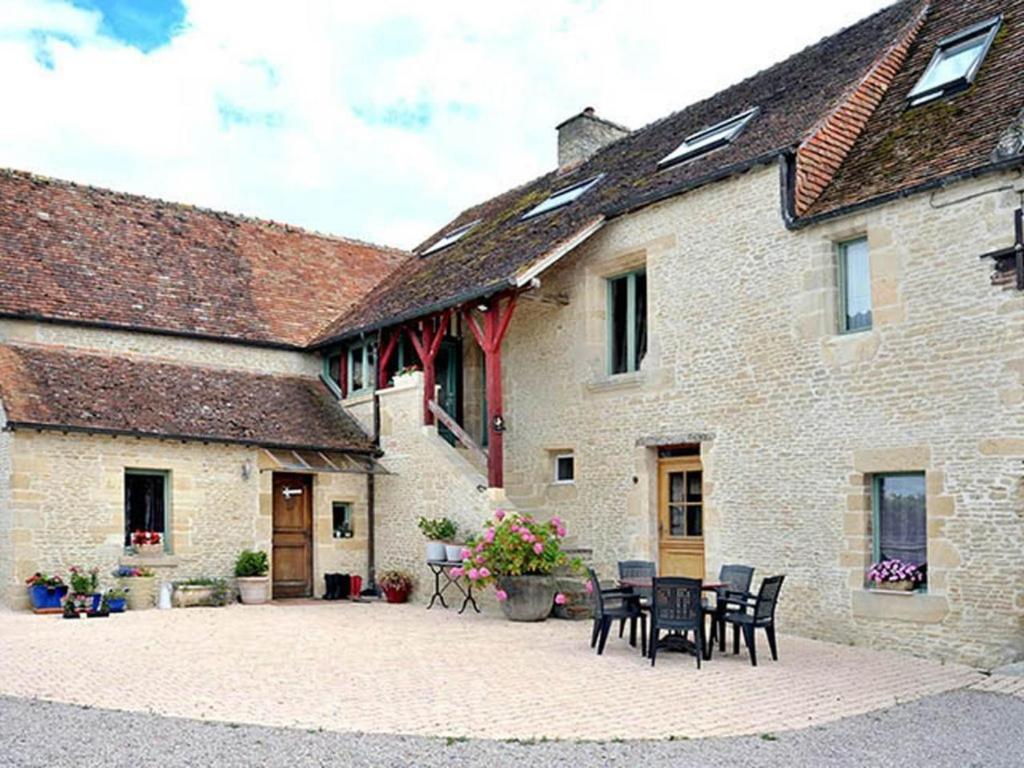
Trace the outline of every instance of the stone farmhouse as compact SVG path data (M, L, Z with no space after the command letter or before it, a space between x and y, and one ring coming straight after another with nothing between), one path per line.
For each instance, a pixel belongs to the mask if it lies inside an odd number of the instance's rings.
M165 532L164 577L227 576L239 549L259 546L272 554L275 597L319 595L326 570L371 575L376 567L405 567L428 579L416 518L449 515L471 532L495 505L559 515L608 577L620 558L656 559L663 574L716 574L722 563L748 563L761 575L786 573L779 618L787 631L989 666L1024 657L1024 177L1024 1L904 0L707 99L634 131L585 110L559 125L556 169L465 211L409 253L261 221L8 171L0 178L0 597L12 607L24 604L24 579L38 569L129 563L127 535L140 526ZM900 595L875 589L864 577L872 563L892 556L926 566L926 583Z

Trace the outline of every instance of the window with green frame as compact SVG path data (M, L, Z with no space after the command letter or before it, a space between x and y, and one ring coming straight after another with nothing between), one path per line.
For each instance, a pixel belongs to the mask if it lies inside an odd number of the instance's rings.
M162 470L136 469L124 469L124 546L130 548L132 534L136 531L154 531L160 534L165 550L170 552L169 529L170 507L170 472Z
M339 386L341 385L341 352L337 351L329 354L325 359L325 363L324 374L330 381Z
M371 339L363 339L349 344L347 351L348 387L348 394L352 395L360 392L372 390L375 385L376 371L376 342Z
M638 371L647 351L647 315L646 274L644 270L638 270L607 280L608 308L608 342L609 374L617 374Z
M895 473L877 474L872 477L872 522L873 554L875 562L896 559L922 566L927 566L926 484L924 472Z
M846 333L867 330L872 327L871 283L867 237L862 237L837 244L837 255L839 298L839 332Z

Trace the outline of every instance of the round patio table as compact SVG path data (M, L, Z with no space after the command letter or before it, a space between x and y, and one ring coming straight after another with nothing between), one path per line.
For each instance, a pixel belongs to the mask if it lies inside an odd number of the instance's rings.
M685 639L677 632L671 632L659 641L659 649L664 648L668 650L690 653L694 653L693 643ZM633 577L619 580L619 585L624 588L639 589L653 589L653 580ZM727 583L719 581L701 581L701 591L717 592L722 589L731 586ZM708 642L706 630L701 632L705 637L703 658L710 661L712 653L712 643ZM650 605L640 604L645 609L650 611Z

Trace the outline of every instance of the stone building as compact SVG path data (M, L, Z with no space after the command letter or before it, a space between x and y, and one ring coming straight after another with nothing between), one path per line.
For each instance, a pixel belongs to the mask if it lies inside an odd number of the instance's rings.
M544 176L467 210L409 254L13 173L0 178L0 314L0 392L8 428L0 434L0 574L9 603L23 598L19 583L37 568L123 560L129 488L139 470L163 473L169 569L225 575L237 549L256 544L284 563L288 543L274 513L287 482L313 499L304 574L274 573L280 595L317 591L323 570L402 566L426 575L416 517L449 515L471 531L495 505L563 516L602 574L612 576L617 559L654 559L665 574L715 575L722 563L748 562L760 576L786 573L779 619L789 631L991 666L1024 656L1024 380L1023 89L1024 2L899 2L720 93L634 132L585 111L559 125L558 166ZM865 577L874 561L894 557L922 566L927 579L912 593L878 591Z

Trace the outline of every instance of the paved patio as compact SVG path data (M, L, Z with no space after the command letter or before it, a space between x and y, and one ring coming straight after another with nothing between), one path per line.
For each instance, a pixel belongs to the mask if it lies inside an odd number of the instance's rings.
M103 620L68 620L0 611L0 694L189 718L324 730L504 739L622 739L719 736L770 733L816 725L946 691L994 683L971 668L787 636L780 638L780 661L772 663L766 649L760 666L752 669L745 656L718 655L698 673L691 657L665 653L654 670L625 641L611 640L603 658L588 649L590 623L553 621L532 625L508 623L496 615L462 616L417 605L307 603L128 613Z

